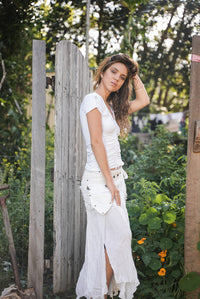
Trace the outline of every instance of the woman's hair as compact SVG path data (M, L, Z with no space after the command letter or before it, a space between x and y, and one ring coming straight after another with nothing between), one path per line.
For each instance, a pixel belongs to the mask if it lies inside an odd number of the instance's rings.
M116 120L122 132L126 130L129 125L128 116L129 103L129 99L131 91L131 81L132 77L136 75L138 71L138 67L137 63L126 54L120 53L104 59L99 66L96 73L94 80L94 89L96 89L100 83L101 81L101 74L102 74L112 65L116 63L123 63L126 67L128 72L127 75L126 79L120 89L116 92L112 92L109 96L107 100L111 105L113 109L115 114Z

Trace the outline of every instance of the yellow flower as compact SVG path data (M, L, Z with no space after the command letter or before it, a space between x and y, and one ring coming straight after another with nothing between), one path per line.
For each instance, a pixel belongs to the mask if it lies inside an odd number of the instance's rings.
M163 257L160 258L161 262L165 262L165 258Z
M147 238L143 238L140 240L136 242L140 245L143 244L146 239Z
M158 271L158 275L161 276L165 276L166 272L166 269L162 268Z
M158 254L159 256L163 258L166 257L167 251L168 250L163 250L159 253Z

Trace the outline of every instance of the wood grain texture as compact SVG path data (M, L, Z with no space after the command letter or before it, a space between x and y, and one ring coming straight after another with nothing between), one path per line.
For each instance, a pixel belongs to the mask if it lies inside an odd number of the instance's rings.
M191 75L190 90L189 113L188 143L187 164L187 172L186 195L185 232L185 267L187 272L192 271L200 272L200 253L197 249L197 244L200 240L200 153L196 153L193 151L194 135L195 122L200 120L200 101L199 97L200 93L200 86L199 82L200 74L200 62L191 62ZM200 55L200 36L194 36L192 46L192 54Z
M54 262L53 285L54 293L69 291L74 287L78 277L79 272L83 262L85 242L86 214L80 191L80 183L86 159L86 155L85 146L81 130L79 115L80 104L83 98L91 89L90 73L85 60L78 48L69 41L61 41L57 46L56 50L55 85L55 154L54 177Z
M31 161L31 175L30 210L29 237L28 267L28 286L34 288L38 299L43 299L43 276L44 254L44 218L45 196L45 146L46 124L45 92L46 78L46 71L45 67L46 59L46 45L45 41L33 40L33 50L32 73L33 77L32 86L32 138Z

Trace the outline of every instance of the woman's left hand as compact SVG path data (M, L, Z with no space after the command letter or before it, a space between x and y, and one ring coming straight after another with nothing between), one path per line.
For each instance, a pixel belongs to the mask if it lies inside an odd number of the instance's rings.
M120 193L115 184L112 182L107 181L106 184L111 193L112 198L111 196L112 203L115 199L117 205L120 206L121 206L121 202Z

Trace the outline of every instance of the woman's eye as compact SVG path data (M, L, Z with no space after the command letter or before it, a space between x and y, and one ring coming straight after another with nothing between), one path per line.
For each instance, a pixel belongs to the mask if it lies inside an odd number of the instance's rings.
M111 70L112 73L116 73L116 71L115 70Z

